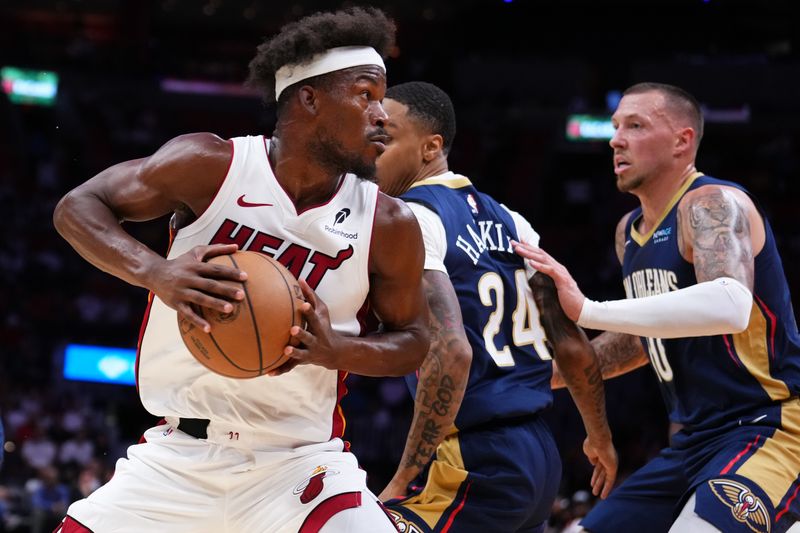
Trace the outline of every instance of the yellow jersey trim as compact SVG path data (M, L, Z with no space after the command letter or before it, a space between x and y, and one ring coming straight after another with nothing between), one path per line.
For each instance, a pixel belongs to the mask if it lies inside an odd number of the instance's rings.
M639 246L644 246L658 228L675 205L682 197L694 181L704 173L699 172L695 172L690 176L673 196L656 222L646 234L642 235L637 231L636 226L642 214L634 220L631 226L631 239L635 241Z
M461 188L472 185L470 180L465 177L451 178L431 177L414 183L409 187L412 188L428 185L441 185L453 189Z
M733 342L737 355L748 371L759 383L771 400L776 401L786 400L791 394L786 383L771 376L770 371L770 357L768 349L768 327L766 318L754 300L752 305L748 328L742 332L732 335Z

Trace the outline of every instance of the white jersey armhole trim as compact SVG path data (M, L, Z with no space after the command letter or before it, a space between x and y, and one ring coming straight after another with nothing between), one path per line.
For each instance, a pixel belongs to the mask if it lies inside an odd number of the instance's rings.
M434 270L444 272L446 275L448 272L444 262L447 252L447 246L446 231L440 217L434 211L427 207L416 202L407 202L407 204L417 218L422 234L425 250L425 257L424 270Z
M500 204L511 216L515 224L517 236L520 242L526 243L538 247L540 239L539 235L532 227L528 220L517 212L510 209L505 204ZM536 270L532 267L528 261L525 261L525 266L528 279L531 279L536 272Z
M178 230L175 236L175 241L186 237L191 236L203 230L213 221L215 216L223 207L233 188L233 181L234 170L238 167L237 162L244 156L241 144L237 147L237 138L232 138L228 140L231 148L231 159L226 173L217 191L210 204L200 216L190 224ZM245 141L251 138L246 136Z

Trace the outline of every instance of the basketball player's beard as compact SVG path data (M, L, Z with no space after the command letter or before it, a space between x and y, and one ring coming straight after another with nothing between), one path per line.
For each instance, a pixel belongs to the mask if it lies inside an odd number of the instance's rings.
M623 193L627 193L641 186L645 180L645 176L638 175L628 180L624 180L618 176L616 182L617 187L619 191Z
M375 160L368 159L361 154L346 150L340 141L328 133L326 129L320 128L315 139L309 143L308 150L312 157L322 165L331 168L336 174L347 173L352 173L361 179L376 182L376 167Z

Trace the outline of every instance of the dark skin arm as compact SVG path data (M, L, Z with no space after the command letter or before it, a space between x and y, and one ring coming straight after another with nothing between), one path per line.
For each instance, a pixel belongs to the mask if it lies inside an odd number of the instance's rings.
M638 337L628 334L612 332L604 332L592 339L591 344L596 353L603 379L609 379L621 375L648 364L649 359ZM625 229L631 212L622 217L617 225L615 233L615 250L621 265L623 261L625 245ZM553 376L550 383L554 389L561 388L566 386L559 367L554 363Z
M150 289L169 306L186 316L197 326L206 329L210 325L190 308L193 304L228 312L232 308L230 302L244 297L241 291L219 281L245 279L245 274L233 268L203 263L204 259L217 255L232 253L237 249L235 245L198 246L185 254L172 260L167 260L134 238L121 227L121 222L151 220L175 211L188 209L199 215L208 206L226 174L231 155L230 144L211 133L200 133L182 136L171 140L151 156L118 164L105 170L71 191L61 199L54 212L54 224L59 233L88 261L100 269L134 285Z
M378 497L383 501L405 494L407 486L418 475L431 459L432 455L450 431L461 404L468 380L472 356L472 350L465 335L460 307L456 294L448 275L442 272L429 270L424 272L424 284L430 311L430 349L419 371L413 419L399 466L391 481Z
M584 451L594 468L591 482L593 494L606 498L610 492L616 478L618 462L606 416L603 380L594 351L582 330L564 314L559 303L556 287L552 279L545 275L537 272L529 281L539 313L541 322L552 348L562 376L583 420L587 435L584 445Z
M279 376L299 364L315 364L331 369L336 369L369 376L402 376L419 368L429 348L428 315L422 284L424 251L421 233L416 218L403 202L379 193L370 256L370 306L383 325L383 332L367 337L351 337L338 334L331 329L327 306L316 295L305 282L301 282L307 302L302 309L308 328L303 330L296 326L292 328L292 345L284 348L289 360L270 374Z

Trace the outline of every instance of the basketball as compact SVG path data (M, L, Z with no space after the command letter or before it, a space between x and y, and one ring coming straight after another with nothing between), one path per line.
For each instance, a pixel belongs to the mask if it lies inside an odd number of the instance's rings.
M244 293L243 300L231 302L235 308L228 315L206 308L196 307L197 312L212 326L208 334L179 314L178 320L181 336L187 348L198 361L211 370L226 377L237 378L250 378L260 376L282 364L287 359L283 352L290 339L290 327L303 324L299 306L305 301L298 281L282 264L267 256L256 252L240 251L233 254L214 257L207 262L230 265L247 273L249 277L243 282L223 281L241 286Z

